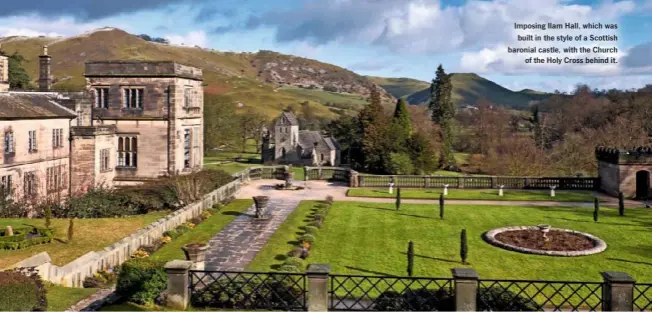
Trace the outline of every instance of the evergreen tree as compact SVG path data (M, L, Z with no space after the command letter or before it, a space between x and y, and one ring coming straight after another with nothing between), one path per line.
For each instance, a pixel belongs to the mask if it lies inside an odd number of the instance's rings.
M439 201L439 209L440 219L443 220L444 218L444 195L442 194L440 194Z
M440 167L445 168L450 168L455 166L455 160L452 148L454 138L453 131L453 126L455 110L451 95L452 91L451 75L446 74L441 64L437 68L435 80L434 78L430 86L431 97L429 107L432 112L431 119L436 123L440 125L440 133L442 144L442 148L440 158Z
M624 202L624 196L622 192L619 192L618 201L619 199L619 214L620 216L624 216L625 207Z
M532 114L532 121L534 128L534 134L535 144L540 147L544 146L543 145L543 139L542 128L538 106L534 106Z
M370 102L360 111L358 119L361 127L362 137L363 167L370 172L383 172L385 167L385 162L389 156L389 152L386 148L387 137L386 137L388 125L387 120L382 107L379 93L375 86L372 86L370 90Z
M51 206L48 204L46 204L44 208L45 225L46 229L49 229L51 225L52 211Z
M396 210L400 210L401 200L400 187L397 188L396 201Z
M73 218L70 218L69 221L69 223L67 235L67 242L71 242L73 238L73 229L74 225L73 222Z
M0 50L0 55L8 57L8 71L9 87L12 89L29 89L32 87L30 83L31 79L23 67L22 64L25 60L23 56L16 52L10 55Z
M413 242L411 241L409 241L407 255L408 264L407 265L407 270L408 276L413 276L413 269L414 255L414 251Z
M598 222L599 204L598 198L594 198L594 209L593 216L594 222Z
M409 112L407 106L407 102L403 99L399 99L396 105L393 117L393 123L395 126L393 130L396 133L393 133L398 140L400 140L400 144L405 144L410 137L412 132L412 129Z
M461 233L460 234L460 254L462 262L462 264L467 264L466 259L467 261L468 251L466 229L462 229Z

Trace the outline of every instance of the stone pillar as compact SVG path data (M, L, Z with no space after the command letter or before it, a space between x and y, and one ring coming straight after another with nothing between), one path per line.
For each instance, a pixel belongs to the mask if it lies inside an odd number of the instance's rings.
M308 299L307 303L308 307L308 311L328 311L329 293L329 289L328 276L331 269L331 266L327 264L310 264L307 269L306 272L308 280Z
M452 268L452 272L454 280L455 298L455 303L456 311L476 311L477 302L478 274L474 269L468 268Z
M604 282L602 293L603 298L602 299L603 304L602 309L604 311L633 311L633 291L635 280L629 274L622 272L601 272Z
M309 171L307 166L304 166L303 171L304 169L304 181L309 181Z
M173 260L166 263L164 268L167 274L167 291L168 295L167 300L167 306L176 309L184 310L188 307L190 299L189 282L189 270L193 267L193 262L189 261Z
M489 178L491 179L491 187L492 189L496 187L496 182L497 178L495 177L493 177Z

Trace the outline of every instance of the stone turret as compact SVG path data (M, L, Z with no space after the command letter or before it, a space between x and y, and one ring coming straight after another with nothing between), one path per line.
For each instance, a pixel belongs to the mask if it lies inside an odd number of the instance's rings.
M51 69L51 56L48 55L48 47L44 45L43 50L43 54L39 56L40 63L39 72L39 91L45 92L49 92L52 84Z

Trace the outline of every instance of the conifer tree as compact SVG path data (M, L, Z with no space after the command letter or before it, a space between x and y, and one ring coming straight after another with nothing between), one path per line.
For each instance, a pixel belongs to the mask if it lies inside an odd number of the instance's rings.
M619 192L618 201L619 199L619 214L620 216L624 216L625 207L624 202L624 196L622 192Z
M364 107L359 113L358 118L360 124L362 136L363 167L371 172L381 172L384 168L384 161L388 152L385 147L387 120L382 107L379 93L375 86L372 86L370 90L370 99L369 104Z
M450 75L446 74L441 64L437 68L435 80L434 78L430 86L431 97L429 107L432 112L431 119L436 123L440 125L440 134L442 141L442 148L440 158L440 167L445 168L449 168L455 166L455 161L452 146L454 138L453 129L453 125L455 112L455 108L452 99L452 85Z
M408 276L413 276L413 269L414 255L414 251L413 242L411 241L409 241L407 255L408 264L407 265L407 270Z
M401 200L400 187L397 188L396 203L396 210L400 210Z
M467 264L466 259L467 261L468 251L466 229L462 229L461 233L460 234L460 254L462 262L462 264Z
M440 194L439 201L439 206L440 212L439 210L440 218L442 221L444 218L444 195L442 194Z
M49 204L46 204L44 208L45 226L46 229L49 229L51 225L52 212L51 207Z
M70 218L69 221L69 223L67 235L67 242L71 242L73 238L73 226L74 226L73 222L73 218Z
M594 209L593 216L594 222L598 222L599 204L598 197L594 198Z
M412 129L409 112L407 106L407 102L403 99L399 99L396 105L393 117L393 124L394 126L392 130L396 133L393 133L395 137L400 143L404 145L410 137Z

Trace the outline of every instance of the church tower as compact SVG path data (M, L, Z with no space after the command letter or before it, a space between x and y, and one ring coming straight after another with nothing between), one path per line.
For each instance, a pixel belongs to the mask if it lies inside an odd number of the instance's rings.
M275 125L275 159L281 162L292 161L298 160L299 158L296 152L296 148L299 144L299 126L296 117L290 112L283 112L276 122Z

